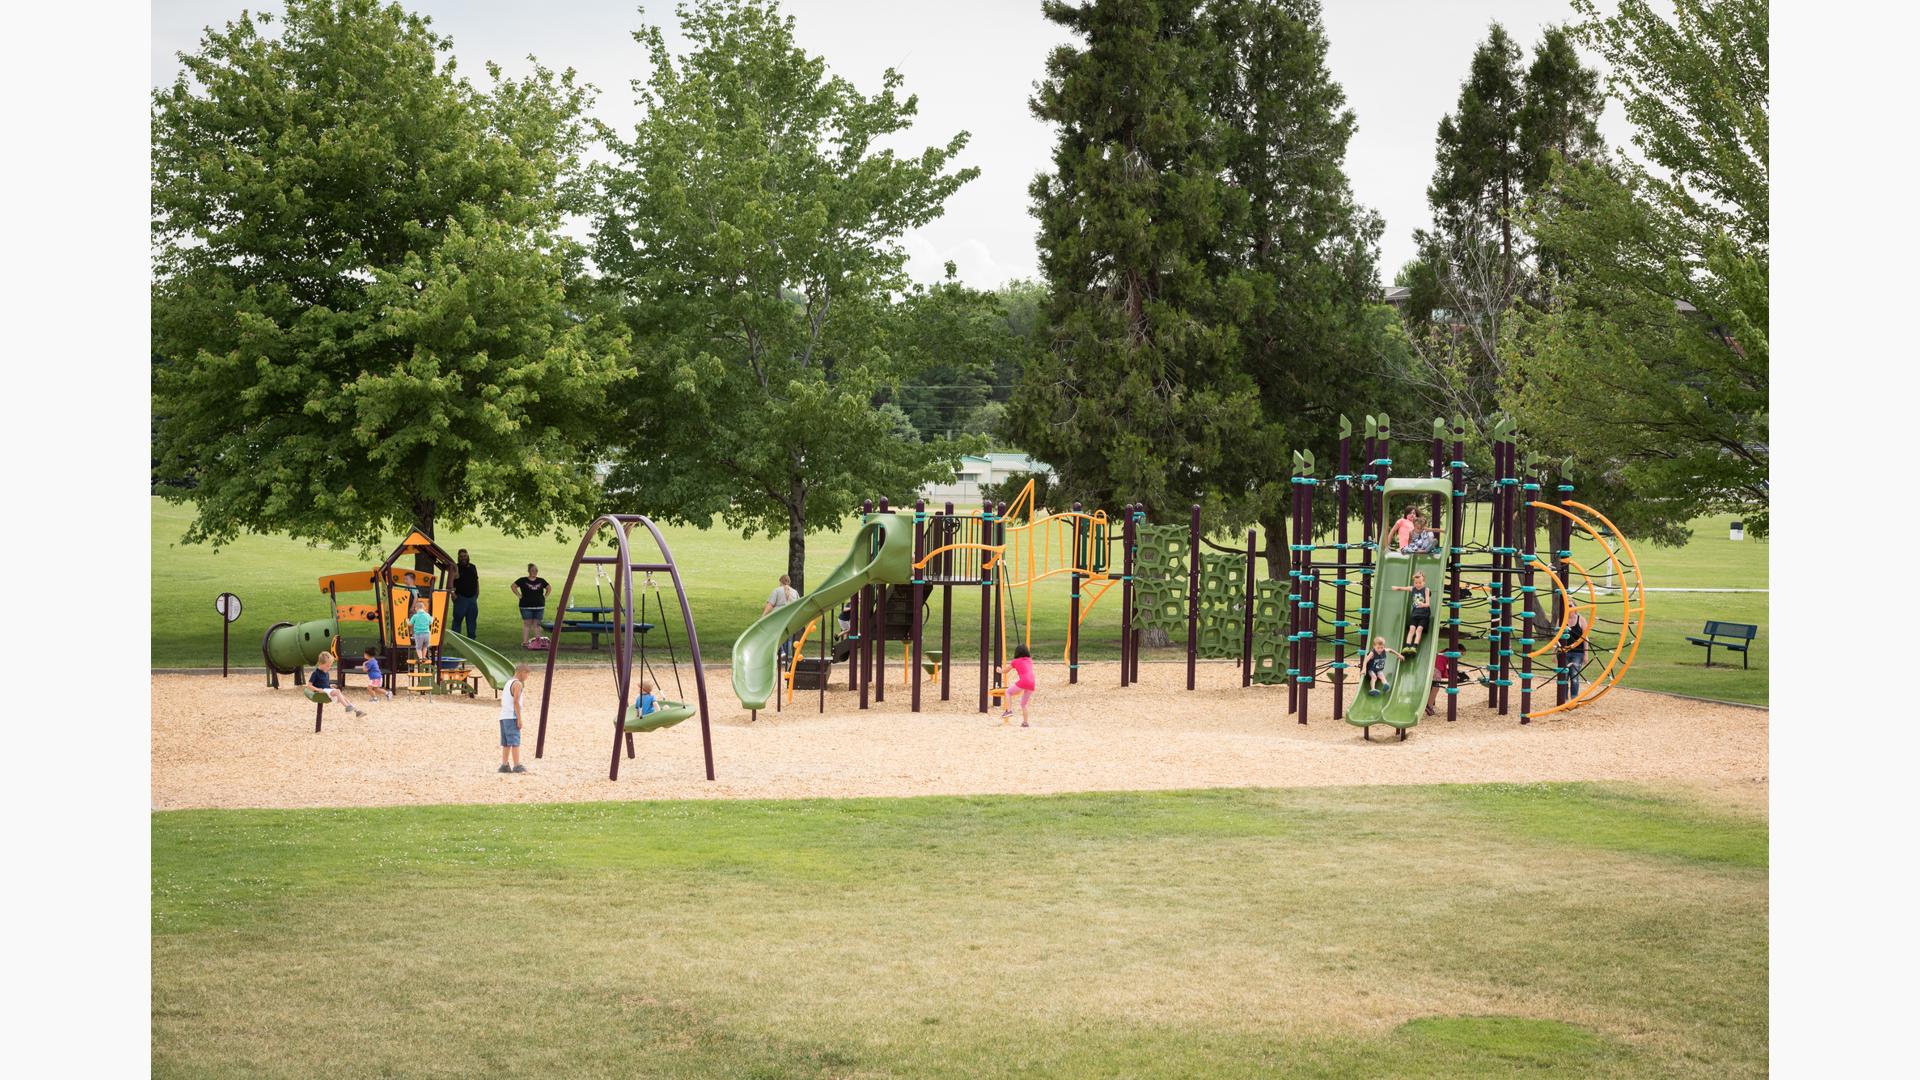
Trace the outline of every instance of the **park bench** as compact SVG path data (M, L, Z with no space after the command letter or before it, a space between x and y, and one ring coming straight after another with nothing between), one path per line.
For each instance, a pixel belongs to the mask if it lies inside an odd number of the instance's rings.
M1691 643L1707 649L1705 666L1712 667L1712 651L1716 647L1738 652L1742 655L1743 669L1748 667L1748 653L1750 645L1757 635L1757 625L1708 620L1704 625L1702 636L1689 636L1687 640Z

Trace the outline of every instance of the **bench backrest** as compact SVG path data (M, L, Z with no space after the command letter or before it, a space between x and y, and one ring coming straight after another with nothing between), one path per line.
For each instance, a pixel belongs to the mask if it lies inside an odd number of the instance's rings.
M1757 635L1757 625L1715 621L1708 620L1705 624L1704 633L1710 637L1726 637L1753 640Z

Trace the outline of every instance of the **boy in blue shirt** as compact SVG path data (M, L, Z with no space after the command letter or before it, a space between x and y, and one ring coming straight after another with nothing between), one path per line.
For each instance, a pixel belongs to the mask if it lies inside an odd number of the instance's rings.
M323 693L332 701L344 708L351 714L364 717L364 712L351 704L346 698L340 688L333 685L331 670L335 659L331 651L322 651L316 659L314 668L309 677L309 684L312 689Z
M637 716L644 717L657 709L657 699L653 693L653 687L649 681L642 679L638 685L638 692L634 704L634 710Z
M413 647L416 659L423 662L429 659L430 638L432 619L428 611L428 602L424 599L416 602L415 609L409 621Z
M366 675L371 700L380 700L382 695L391 700L393 693L383 687L383 675L375 648L369 647L364 651L363 668Z

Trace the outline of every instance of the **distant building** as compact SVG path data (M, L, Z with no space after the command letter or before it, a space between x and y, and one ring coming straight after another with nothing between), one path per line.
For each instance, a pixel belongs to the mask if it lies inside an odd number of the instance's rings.
M961 457L954 483L927 485L920 493L932 506L947 502L979 504L983 488L1001 484L1014 475L1027 474L1053 475L1052 468L1024 453L991 453L982 456L968 455Z

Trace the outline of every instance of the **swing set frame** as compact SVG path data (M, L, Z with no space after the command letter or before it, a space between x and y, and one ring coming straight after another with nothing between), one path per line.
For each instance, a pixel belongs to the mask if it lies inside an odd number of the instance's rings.
M612 567L614 600L613 669L618 701L613 720L613 742L608 779L618 781L623 742L627 759L635 758L634 732L626 727L626 715L631 705L635 659L644 663L644 639L638 651L635 645L634 574L667 574L675 590L693 668L706 778L715 779L707 689L696 628L686 590L667 541L649 517L635 514L606 514L589 525L577 549L560 596L560 610L565 611L582 566ZM558 620L549 641L534 758L543 758L552 689L564 625ZM635 562L630 537L637 525L649 532L660 553L658 562ZM614 554L588 554L603 531L612 533ZM679 685L677 657L673 658L677 689ZM665 623L664 601L660 618Z

